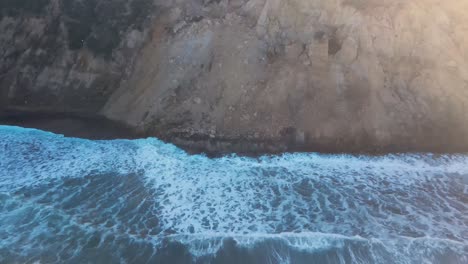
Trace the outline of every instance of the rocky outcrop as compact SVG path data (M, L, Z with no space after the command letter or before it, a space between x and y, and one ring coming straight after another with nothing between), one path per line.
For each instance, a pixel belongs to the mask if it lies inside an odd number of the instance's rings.
M44 1L45 9L19 6L5 10L2 5L1 36L2 58L0 79L3 104L8 107L47 108L57 111L83 111L97 113L125 123L144 133L157 136L183 146L202 150L255 151L311 150L324 151L468 151L468 13L468 2L452 0L329 0L260 0L132 1L119 9L119 1ZM93 6L91 16L67 14L66 2L84 7ZM86 21L86 33L82 33L81 21Z
M0 80L1 107L6 108L16 108L34 111L56 111L97 113L116 89L138 53L138 49L144 41L144 22L157 13L151 0L115 0L111 1L91 0L5 0L0 3Z

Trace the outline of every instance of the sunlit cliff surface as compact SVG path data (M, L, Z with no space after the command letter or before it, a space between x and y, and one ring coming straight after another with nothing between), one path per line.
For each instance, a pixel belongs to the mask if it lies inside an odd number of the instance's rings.
M382 150L387 151L467 151L468 144L468 2L452 0L419 0L411 1L389 0L282 0L154 1L144 0L122 1L73 1L41 0L33 7L18 1L1 5L0 44L2 54L0 64L0 107L6 109L99 114L125 123L146 134L158 136L184 146L212 150L256 151L304 149L338 151Z

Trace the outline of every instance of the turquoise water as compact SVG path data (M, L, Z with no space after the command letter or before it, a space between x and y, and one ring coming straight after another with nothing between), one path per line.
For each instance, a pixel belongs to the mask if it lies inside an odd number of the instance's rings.
M38 130L0 125L0 263L32 262L51 263L350 263L468 263L468 156L423 154L378 156L324 155L307 153L251 158L232 156L212 159L201 155L189 155L174 146L154 139L98 141L70 138Z

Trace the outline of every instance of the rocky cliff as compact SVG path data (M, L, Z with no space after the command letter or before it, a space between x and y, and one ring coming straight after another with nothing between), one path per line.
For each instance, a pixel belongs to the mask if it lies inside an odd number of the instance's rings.
M453 0L212 0L135 0L131 1L79 0L1 1L0 8L0 82L1 106L6 109L97 114L125 123L148 135L154 135L193 149L217 151L273 151L296 150L343 151L468 151L468 12L468 2Z
M120 81L130 68L144 40L144 22L157 13L151 1L143 0L114 0L110 1L92 0L1 0L0 5L0 99L2 108L18 108L32 111L69 112L86 112L91 114L99 112L110 96L119 86Z

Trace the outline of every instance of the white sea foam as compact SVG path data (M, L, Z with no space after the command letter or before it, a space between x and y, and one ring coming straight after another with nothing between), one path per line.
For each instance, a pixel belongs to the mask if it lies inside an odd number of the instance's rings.
M289 254L285 251L295 250L301 252L306 252L313 253L333 250L338 252L346 249L353 245L359 246L360 250L368 250L373 257L373 263L380 263L385 262L385 256L382 256L379 251L386 251L395 258L401 260L404 264L411 254L413 258L422 262L429 257L423 253L433 252L432 253L442 252L447 248L452 248L461 252L466 251L466 244L450 240L426 237L422 238L415 238L401 237L391 240L368 239L358 236L349 237L338 234L331 234L315 232L304 232L300 233L290 233L268 234L257 233L244 235L234 234L218 234L214 233L200 234L181 234L168 236L169 240L187 245L191 254L197 258L214 255L222 249L225 241L230 239L234 241L237 246L249 249L254 248L263 243L269 244L270 250L276 252L273 256L283 258ZM282 263L287 262L284 258L277 262ZM413 263L409 259L406 263ZM463 259L468 260L468 256Z
M34 226L34 220L25 224L32 230L31 235L14 238L12 229L18 232L14 219L25 212L38 219L48 217L61 219L60 229L53 231L64 234L81 230L86 234L97 232L110 236L117 233L134 241L150 242L155 245L163 240L176 241L188 246L191 254L198 257L217 253L229 237L242 247L254 247L268 240L299 251L349 247L350 243L365 244L373 255L378 250L408 257L412 250L423 253L429 248L453 247L462 255L467 252L468 229L467 202L468 156L422 154L374 156L332 155L305 153L253 158L233 156L211 159L202 155L189 155L174 146L155 139L96 141L69 138L32 129L0 126L0 194L7 207L9 202L14 209L0 217L0 222L11 229L0 233L7 237L3 242L3 248L13 247L23 240L38 240L49 227L44 223ZM288 263L288 252L274 246L271 253L278 262ZM67 183L75 178L78 182Z
M251 248L260 243L265 241L274 242L282 242L290 248L303 251L314 252L320 250L324 250L332 248L344 248L344 241L368 242L368 240L358 236L349 237L338 234L330 234L315 232L310 232L294 233L286 232L284 233L273 234L255 233L241 235L234 233L212 233L190 234L181 234L166 236L170 241L179 242L188 246L192 254L198 257L215 254L222 248L223 244L226 239L232 239L239 246L247 248Z

